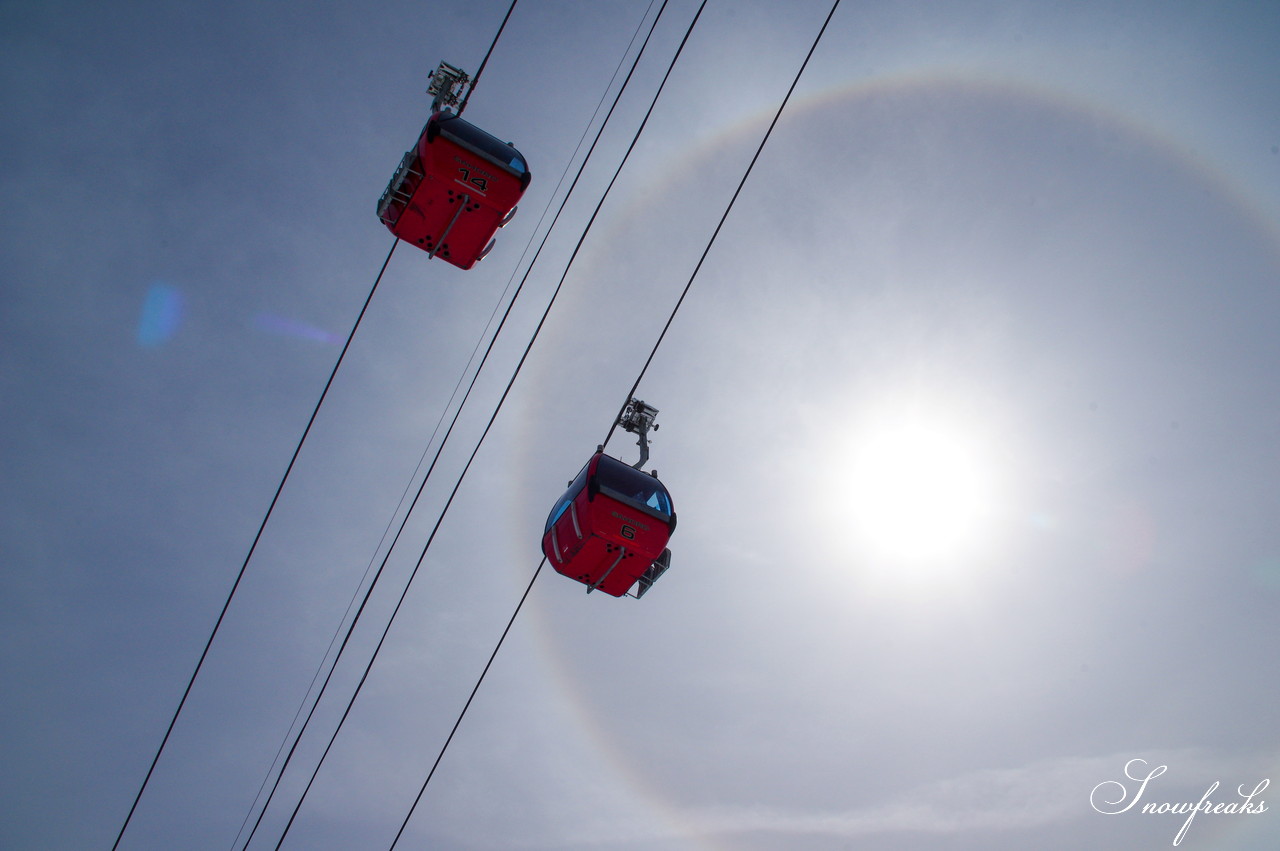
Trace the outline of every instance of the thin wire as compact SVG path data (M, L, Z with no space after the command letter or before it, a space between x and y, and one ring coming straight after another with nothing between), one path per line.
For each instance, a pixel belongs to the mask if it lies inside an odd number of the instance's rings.
M517 0L513 0L498 29L496 34L477 71L456 113L460 116L465 109L471 94L477 84L498 41L516 5Z
M327 646L318 666L280 744L271 764L268 769L233 841L231 847L234 849L250 820L276 768L293 732L302 716L312 694L315 686L324 670L332 652L342 632L342 624L346 623L348 617L356 605L360 590L365 584L377 560L377 554L382 551L383 545L387 540L396 519L402 509L415 481L425 462L431 446L433 445L446 416L464 381L467 373L494 318L501 303L500 299L489 319L489 321L473 349L469 360L458 380L450 397L441 411L440 415L415 468L409 479L395 508L392 513L361 577L353 591L352 595ZM298 742L327 686L341 653L341 648L338 654L333 656L333 660L329 667L329 673L326 677L312 704L312 708L308 713L294 740L294 744L290 749L284 763L281 767L269 794L249 835L246 839L243 847L247 847L258 827L272 798ZM412 511L413 503L405 514L400 529ZM429 471L422 481L423 487L429 477ZM390 546L387 550L388 557L391 551ZM345 648L345 639L341 646ZM418 495L422 494L420 486ZM350 625L354 626L354 619ZM369 590L373 589L370 583ZM385 558L383 563L385 567ZM374 581L376 583L376 575Z
M446 503L439 516L428 540L422 551L394 609L386 624L381 637L351 697L348 702L347 706L337 725L308 782L297 802L283 831L275 847L278 850L282 845L297 816L304 801L319 772L341 729L350 713L359 694L371 670L373 664L388 634L390 627L396 616L407 595L409 588L425 560L425 557L448 511L458 491L465 476L476 456L483 442L494 422L513 385L515 380L529 353L535 340L545 321L553 303L567 277L568 271L582 246L588 232L608 194L608 188L596 208L582 235L579 240L562 276L559 284L539 323L532 336L519 363L516 368L484 431L472 452L467 464L460 475ZM636 57L631 69L619 90L614 102L599 129L590 149L580 166L578 173L565 196L562 202L560 209L553 220L552 224L548 229L539 248L529 266L521 283L513 297L512 302L508 307L507 312L504 316L502 322L499 327L490 343L489 349L487 350L479 368L473 377L471 386L474 387L475 381L483 367L494 344L507 318L510 314L511 308L528 278L529 274L541 253L542 249L545 245L550 234L564 209L567 204L568 200L582 175L585 167L596 147L621 97L632 77L641 57L643 54L654 29L666 6L668 0L664 0L663 4L654 20L653 26L651 26L650 31ZM382 572L382 567L385 567L387 561L399 538L400 532L397 532L396 538L392 543L391 547L384 558L383 563L366 593L365 598L357 612L356 616L348 630L347 638L349 639L352 631L362 612L365 604L368 600L373 588ZM455 413L454 419L442 442L440 447L437 452L436 459L438 460L440 453L452 432L453 426L457 421L462 409L466 403L468 397L464 397L463 401ZM285 765L281 770L281 775L277 776L276 785L278 787L281 777L299 743L302 733L300 731L299 736L285 761ZM640 130L637 131L636 138L632 142L627 152L628 158L635 145L641 131L643 130L644 124L642 123ZM304 732L311 716L315 711L316 705L318 705L319 697L317 697L317 703L313 705L311 712L303 726ZM343 646L339 650L338 656L340 657L347 642L344 638ZM613 180L609 185L610 190L619 175L615 173ZM326 683L320 690L322 695L330 678L326 678ZM425 485L426 479L424 479L423 484L419 489L418 496L422 494L422 489ZM618 172L620 172L623 164L627 161L625 156L622 163L618 166ZM431 471L434 467L435 462L433 461L432 468L428 470L427 477L431 476ZM270 803L271 797L270 795L266 805L264 805L263 812ZM401 532L404 528L404 522L407 522L408 514L401 526ZM260 813L258 820L259 825L262 819L262 813ZM332 677L333 671L331 667L329 677ZM410 515L413 510L413 504L409 510ZM646 114L645 121L647 122L648 118L648 114ZM686 33L685 39L687 42L688 33ZM651 114L653 107L651 103L650 110ZM683 49L684 43L683 41L680 48ZM415 505L418 497L415 497L414 503ZM338 660L335 658L334 668ZM469 387L467 396L471 393ZM244 847L248 848L248 841ZM670 69L668 69L668 77L670 73ZM257 828L257 824L255 824L255 832ZM249 839L252 840L252 832ZM701 13L701 7L698 12ZM664 86L666 81L664 77ZM271 794L274 794L275 788ZM697 19L695 16L695 24ZM655 94L655 102L657 97ZM702 4L705 5L705 0Z
M632 399L674 320L690 289L762 152L790 99L841 1L835 0L821 28L768 127L691 275L638 375L605 438L605 445L616 429L628 403Z
M263 780L253 801L250 805L249 809L232 844L233 849L237 843L242 833L259 801L266 786L275 768L280 756L283 752L291 734L295 727L299 718L308 701L310 695L325 666L325 662L328 658L341 632L341 626L346 620L347 615L350 614L352 608L355 604L360 588L364 586L364 582L373 568L377 553L381 550L381 546L386 540L387 535L390 531L395 519L404 503L406 498L419 471L421 470L431 446L453 402L457 397L458 393L475 358L494 319L497 315L502 302L506 294L510 289L511 279L509 279L507 286L494 308L485 327L477 341L465 366L449 398L441 412L441 414L433 431L414 470L409 479L399 501L390 518L381 538L367 567L356 587L345 611L334 634L329 643L319 665L297 710L283 739ZM515 7L517 0L513 0L491 43L473 80L467 94L458 110L460 116L465 107L467 99L469 99L470 94L484 69ZM267 801L255 822L253 830L251 830L244 847L247 847L257 829L265 813L265 809L279 784L285 767L287 767L288 758L286 758L286 765L281 767L280 771L269 795ZM315 701L312 705L312 709L308 714L307 718L298 734L298 738L300 738L311 716L315 712L315 707L323 693L333 673L333 669L336 665L341 652L340 650L338 656L334 657L333 663L330 667L330 672L316 697ZM552 197L554 197L556 191L563 182L564 177L568 170L568 166L562 175L560 181L557 185L556 190L553 190ZM421 495L422 489L429 478L430 470L427 475L423 478L422 485L419 489L418 496ZM295 743L289 752L290 757L297 746L298 739L295 739ZM545 217L546 212L544 208L543 216L539 220L539 226ZM577 149L575 148L574 154L581 148L581 138ZM405 516L405 521L412 511L412 504L410 510ZM610 81L610 86L616 77L616 69L614 76ZM595 114L593 112L592 121L599 110L599 104ZM585 139L586 131L584 131L582 139ZM413 503L416 504L417 498L416 496ZM368 589L372 591L372 583ZM600 103L603 104L603 95ZM474 386L474 377L471 385ZM464 397L463 404L465 404L466 398ZM437 460L439 456L439 452L437 452ZM351 626L354 627L354 619ZM524 259L522 254L521 262ZM388 555L391 553L389 548ZM634 44L634 35L632 41ZM538 226L535 227L535 233ZM432 466L434 469L434 460ZM383 564L385 567L385 558ZM478 375L479 369L476 370ZM403 530L403 522L401 528ZM345 639L343 645L345 647Z
M784 98L727 206L701 257L633 386L627 397L631 399L690 288L752 170L827 28L840 2L835 1ZM546 561L545 555L540 562L509 620L420 789L391 846L393 851L445 753L527 598ZM606 437L611 436L617 424L616 418Z
M516 606L504 630L439 752L427 776L423 782L391 845L393 851L414 813L452 740L513 624L524 604L533 585L546 561L545 556L540 562L528 586ZM605 200L620 174L631 152L637 143L658 100L695 27L706 4L703 0L687 30L652 100L644 118L633 139L586 227L569 261L571 266ZM568 266L550 301L486 428L463 473L469 467L496 418L530 351L551 309L568 273ZM424 548L423 557L427 554Z
M397 245L393 244L374 282L300 438L224 603L165 733L112 847L114 851L118 848L153 774L211 648L253 555L318 414L394 252Z
M415 799L404 819L390 847L394 851L429 783L479 689L482 683L504 642L546 562L545 555L536 569L474 686L434 762Z
M409 518L412 514L426 486L462 412L465 407L481 373L510 314L516 301L519 297L528 278L541 253L542 249L546 244L550 234L554 229L574 190L585 169L586 164L590 159L616 106L634 71L640 55L644 53L644 45L642 45L630 72L625 80L598 131L596 137L579 167L578 172L562 200L561 204L550 225L545 232L541 243L529 264L522 279L506 309L496 330L490 340L489 344L476 369L467 390L463 396L462 400L454 411L454 416L447 430L425 475L421 481L419 487L407 512L403 515L400 526L387 550L381 563L372 581L366 589L365 595L358 608L355 617L348 626L346 635L335 656L324 681L316 695L314 702L296 736L293 743L288 752L263 806L242 848L247 849L262 822L266 812L270 805L288 767L291 763L294 754L318 707L320 701L327 690L329 683L333 676L337 665L346 647L358 621L379 580L388 561L398 542L400 537L404 530ZM605 89L595 111L589 121L577 146L574 153L581 149L581 145L586 136L591 124L597 116L609 89L616 78L626 55L630 50L641 27L638 26L636 32L619 62L618 66ZM561 186L568 171L568 165L557 185L557 189ZM459 386L466 374L466 369L459 380ZM539 225L545 217L545 212L539 221ZM417 468L420 469L422 464L421 459ZM424 450L423 460L425 458L427 450ZM642 26L644 18L642 18L640 23ZM660 9L658 17L662 15ZM653 33L651 27L649 35ZM446 412L450 406L446 405ZM428 450L431 445L428 441ZM555 191L551 194L554 198ZM480 345L478 340L477 349ZM572 162L572 155L569 162ZM281 747L283 750L283 741Z

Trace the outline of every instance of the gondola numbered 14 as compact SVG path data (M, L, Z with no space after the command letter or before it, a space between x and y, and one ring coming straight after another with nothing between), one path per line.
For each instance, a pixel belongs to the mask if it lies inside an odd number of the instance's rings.
M494 247L496 232L507 224L516 212L517 204L532 179L524 156L511 144L502 141L464 119L450 108L458 105L460 92L470 84L470 78L460 70L443 62L432 76L433 111L413 148L406 152L377 205L378 218L396 237L462 269L470 269Z

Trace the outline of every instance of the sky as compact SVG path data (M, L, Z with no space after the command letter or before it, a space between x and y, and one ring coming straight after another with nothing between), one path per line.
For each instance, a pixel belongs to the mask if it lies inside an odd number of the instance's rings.
M556 849L1273 849L1280 833L1270 780L1279 780L1280 511L1280 120L1279 5L1247 2L842 2L637 390L660 411L649 458L676 502L672 568L643 600L609 598L544 569L416 807L412 803L536 569L545 514L605 434L695 268L830 5L710 0L578 254L569 261L699 4L672 0L515 305L398 544L386 548L457 404L453 394L530 263L622 76L660 3L527 0L517 5L467 108L466 118L521 149L534 180L491 255L465 273L406 245L393 253L119 847L123 849L241 849L301 705L379 562L387 565L250 848L351 849L401 848ZM428 115L427 74L442 60L476 71L507 3L95 4L0 4L1 189L6 215L0 238L0 720L0 847L19 849L107 848L115 841L286 468L393 241L374 215L378 195ZM420 557L421 567L287 836L285 826ZM422 550L562 275L565 283L426 553ZM639 451L624 433L607 450L631 464ZM1208 802L1191 820L1164 806Z

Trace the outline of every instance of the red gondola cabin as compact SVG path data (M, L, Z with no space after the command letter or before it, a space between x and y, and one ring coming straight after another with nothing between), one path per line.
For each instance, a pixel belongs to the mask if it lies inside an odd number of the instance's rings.
M414 149L407 152L378 203L378 217L395 236L465 270L470 268L492 249L495 232L512 218L517 204L532 178L521 152L449 111L441 109L430 117Z
M639 471L599 451L589 461L550 512L542 541L543 552L558 573L618 598L637 585L636 597L642 596L670 564L670 551L665 547L677 522L669 493L656 476Z

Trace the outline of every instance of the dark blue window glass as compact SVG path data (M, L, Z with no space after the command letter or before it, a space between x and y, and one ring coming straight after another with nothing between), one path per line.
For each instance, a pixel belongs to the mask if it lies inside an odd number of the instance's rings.
M572 502L585 486L589 464L584 466L562 497L557 502L550 513L543 534L550 529L568 508Z
M631 467L609 456L602 456L597 469L597 480L601 492L613 497L645 509L649 513L668 520L673 513L670 496L658 479Z
M483 130L454 115L446 114L440 119L440 128L447 136L482 155L486 159L505 168L518 176L527 174L527 167L522 156L513 146L501 141Z

